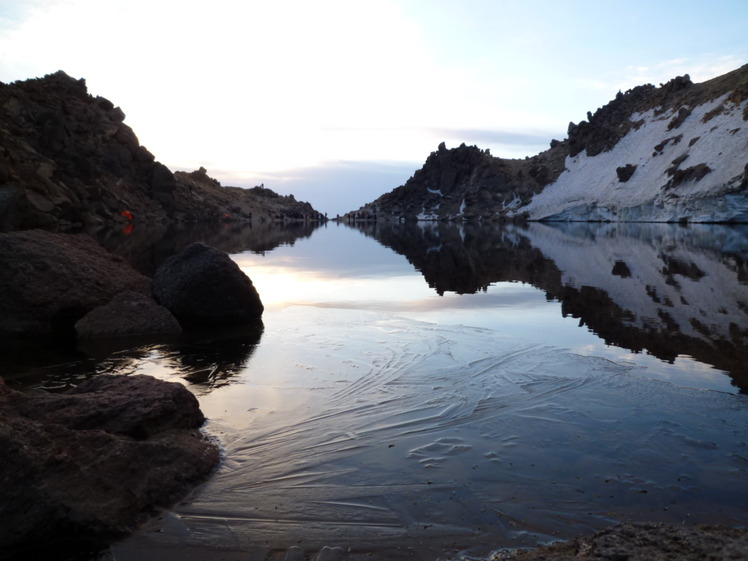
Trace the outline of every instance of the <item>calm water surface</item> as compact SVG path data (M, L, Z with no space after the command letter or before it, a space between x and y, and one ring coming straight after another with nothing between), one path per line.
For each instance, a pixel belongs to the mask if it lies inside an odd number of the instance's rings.
M748 522L748 376L748 231L739 228L656 225L571 225L492 228L442 224L331 226L273 234L249 231L221 232L207 241L228 251L254 282L266 306L263 331L250 336L216 336L20 368L16 380L49 387L74 383L77 378L99 372L142 373L184 383L197 395L209 420L205 428L224 448L224 461L213 478L182 503L130 538L112 546L107 555L121 561L156 559L485 559L501 548L524 547L590 532L625 519L744 525ZM111 247L138 257L141 270L149 270L181 244L143 251L112 238Z

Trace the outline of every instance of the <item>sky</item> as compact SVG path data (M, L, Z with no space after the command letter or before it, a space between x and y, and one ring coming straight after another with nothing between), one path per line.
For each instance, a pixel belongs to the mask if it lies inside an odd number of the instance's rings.
M122 109L141 143L170 169L191 171L202 166L224 185L247 187L261 185L308 202L331 216L353 210L406 182L443 140L449 149L463 143L490 149L494 157L523 158L547 149L551 140L565 138L569 122L578 122L623 91L644 83L660 84L687 72L696 83L748 64L748 0L459 0L36 0L0 0L0 81L8 83L62 70L74 78L85 78L90 94L107 98Z

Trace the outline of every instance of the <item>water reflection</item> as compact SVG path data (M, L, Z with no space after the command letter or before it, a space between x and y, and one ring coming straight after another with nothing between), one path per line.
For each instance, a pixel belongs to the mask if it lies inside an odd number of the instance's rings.
M234 383L247 365L252 354L260 342L264 328L262 322L260 321L253 325L234 328L229 331L218 332L214 329L205 333L191 333L188 338L183 338L179 343L162 349L161 353L166 365L172 368L176 374L193 385L192 390L200 394Z
M575 318L607 343L637 352L645 351L669 363L683 354L730 373L734 384L748 394L748 228L742 227L653 224L530 224L522 227L440 223L369 224L360 225L361 231L406 257L440 296L448 292L468 294L486 290L493 283L504 281L529 283L545 292L547 299L561 302L563 315Z
M244 251L250 251L261 254L283 245L293 245L298 239L307 238L321 225L315 222L291 222L282 224L260 223L214 223L182 225L178 224L160 224L136 225L128 234L117 228L107 228L93 229L87 232L107 250L123 258L137 270L148 276L152 276L159 265L169 257L178 253L188 245L196 241L201 242L227 253L238 253Z
M104 344L87 346L84 350L58 349L31 355L28 361L20 361L16 355L2 357L3 377L10 385L56 392L70 389L90 377L101 374L135 375L146 374L172 380L180 379L191 385L190 389L200 396L215 389L237 382L240 374L245 369L261 340L264 328L260 320L255 324L227 329L212 329L208 332L191 331L167 343L135 345L132 341L127 347Z

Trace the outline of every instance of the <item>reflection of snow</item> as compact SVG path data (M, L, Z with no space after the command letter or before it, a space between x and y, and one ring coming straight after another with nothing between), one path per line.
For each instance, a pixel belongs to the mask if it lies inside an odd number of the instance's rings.
M267 320L264 337L244 374L244 384L218 389L200 399L209 419L208 431L219 436L226 450L226 462L196 497L178 508L174 528L148 537L150 541L243 549L297 545L312 550L325 546L374 550L384 560L415 552L418 559L435 559L435 552L453 547L486 556L493 547L535 543L539 540L569 536L628 517L675 521L743 523L748 500L746 474L748 409L745 397L680 388L634 375L629 367L506 336L487 329L434 325L369 312L307 308L289 308Z
M718 233L727 235L731 229L701 228L697 225L687 229L673 225L655 227L656 239L645 225L628 225L622 231L597 229L593 240L584 236L584 230L575 233L575 229L535 224L524 232L534 247L540 250L563 272L562 283L580 290L584 286L599 287L615 304L632 313L628 323L642 330L646 325L655 326L662 332L669 332L666 320L675 323L680 334L707 341L738 339L730 330L745 326L747 321L748 289L740 279L735 265L720 252ZM612 274L617 262L630 267L630 276L623 277ZM668 274L668 263L679 263L684 270ZM687 270L698 271L692 279L684 274ZM745 239L739 248L744 251Z

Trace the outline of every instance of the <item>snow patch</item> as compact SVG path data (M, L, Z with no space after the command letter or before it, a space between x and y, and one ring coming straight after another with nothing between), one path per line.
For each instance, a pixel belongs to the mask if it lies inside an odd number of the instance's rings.
M565 170L554 183L549 185L525 206L517 209L514 213L527 212L532 220L674 221L734 221L748 219L748 197L735 191L740 184L748 158L748 124L741 117L747 101L739 105L726 103L727 95L696 107L680 126L671 130L666 129L678 109L657 115L655 109L631 116L631 121L644 121L640 127L632 129L609 151L590 158L585 151L574 157L567 157ZM683 158L677 168L683 170L703 163L712 171L700 180L685 181L677 186L668 185L672 178L667 172L678 158ZM620 182L616 170L628 164L637 166L629 181ZM703 122L705 115L725 102L727 107L724 112Z

